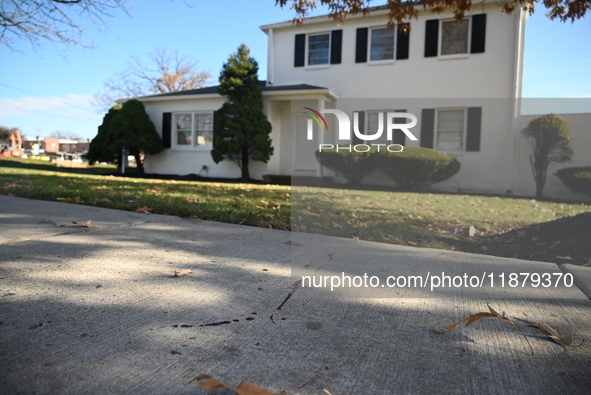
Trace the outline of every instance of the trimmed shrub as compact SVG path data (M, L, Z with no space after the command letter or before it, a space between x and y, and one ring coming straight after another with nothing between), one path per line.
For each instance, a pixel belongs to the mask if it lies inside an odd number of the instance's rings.
M343 146L338 152L336 148L328 150L316 151L316 157L321 165L331 170L335 173L347 179L348 184L353 185L360 185L363 178L376 169L375 158L376 149L374 146L369 152L352 152L346 151Z
M461 165L456 159L445 153L430 148L412 147L405 146L403 152L397 153L382 151L375 156L377 166L387 175L396 182L398 186L404 189L412 190L440 182L449 178L459 172Z
M587 167L579 167L567 168L559 170L556 174L563 183L572 189L576 191L584 194L591 197L591 166Z
M529 124L521 133L532 141L532 154L530 158L533 176L536 183L536 198L539 199L543 197L543 191L547 175L547 168L551 162L562 163L560 162L570 161L573 153L571 141L571 132L567 123L562 117L552 114L547 114L534 119Z

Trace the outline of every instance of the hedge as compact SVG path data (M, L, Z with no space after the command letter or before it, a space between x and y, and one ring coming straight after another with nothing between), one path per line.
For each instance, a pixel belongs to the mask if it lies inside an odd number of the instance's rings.
M345 177L350 185L360 185L362 179L375 169L375 158L376 148L374 147L367 152L350 152L346 150L349 146L344 147L334 148L328 150L317 151L316 156L321 165L328 168L338 175Z
M321 165L346 178L349 184L360 185L363 178L376 169L380 169L400 187L404 189L414 190L421 187L440 182L451 177L460 170L460 163L448 154L432 149L406 146L402 152L392 152L382 149L378 152L375 146L369 152L350 152L342 147L336 149L317 151L316 156Z
M559 170L556 174L563 183L572 189L576 191L584 194L591 197L591 167L575 167L571 168L567 168Z
M461 165L457 160L446 153L428 148L406 146L402 153L381 152L376 157L378 167L402 188L412 190L425 186L440 182L449 178L459 172Z

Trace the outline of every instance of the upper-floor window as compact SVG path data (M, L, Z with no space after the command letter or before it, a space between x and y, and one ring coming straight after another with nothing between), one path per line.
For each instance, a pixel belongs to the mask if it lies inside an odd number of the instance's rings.
M330 44L330 36L327 32L327 34L323 34L313 35L308 36L308 65L316 65L329 64Z
M441 55L464 54L468 53L469 27L469 20L464 20L460 22L453 20L442 21L441 34L441 48L440 53Z
M452 58L458 55L480 53L485 53L486 21L486 14L478 14L459 22L452 20L444 20L434 19L426 21L424 57L445 57Z
M192 148L200 146L211 146L213 142L213 115L211 112L205 113L196 113L179 113L175 114L175 118L173 136L173 145L179 148Z
M341 58L342 36L342 30L334 30L330 32L307 34L295 34L294 57L294 67L311 66L318 66L332 64L341 64Z
M356 35L355 63L380 62L398 60L409 58L410 24L400 24L391 29L385 26L369 28L357 28Z
M394 60L394 44L395 30L384 27L370 29L371 31L370 60L371 61Z

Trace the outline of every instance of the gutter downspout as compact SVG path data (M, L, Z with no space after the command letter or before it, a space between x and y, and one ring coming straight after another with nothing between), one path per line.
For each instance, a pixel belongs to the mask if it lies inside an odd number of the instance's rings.
M274 45L274 33L271 27L268 31L268 57L267 80L267 85L271 87L274 83Z
M512 110L511 133L513 139L511 164L509 167L507 178L507 193L514 193L514 188L515 174L518 168L519 154L519 149L520 125L519 120L521 116L521 101L522 81L524 57L525 27L525 23L528 15L527 11L520 7L518 16L516 19L516 25L517 39L515 45L515 52L514 56L515 62L514 66L511 103Z

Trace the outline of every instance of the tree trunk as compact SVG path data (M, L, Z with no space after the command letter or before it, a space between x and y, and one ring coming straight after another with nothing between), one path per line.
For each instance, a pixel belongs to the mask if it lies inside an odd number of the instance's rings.
M134 153L133 155L136 161L136 165L137 173L140 174L144 174L144 168L143 163L141 159L141 154L139 153Z
M117 155L117 170L120 174L124 174L122 173L123 171L122 167L123 165L123 155L121 151L122 150L120 150Z
M543 191L545 184L547 176L547 169L549 164L547 160L542 155L538 154L537 156L529 157L532 165L532 171L533 175L536 185L536 199L543 199Z
M250 180L249 167L249 160L248 149L243 147L242 151L241 164L242 175L241 180L243 182L249 182Z

